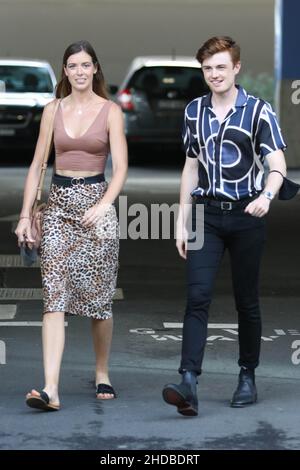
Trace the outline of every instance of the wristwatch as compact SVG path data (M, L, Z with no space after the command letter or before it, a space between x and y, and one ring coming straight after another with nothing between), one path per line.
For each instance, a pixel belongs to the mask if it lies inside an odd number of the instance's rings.
M270 191L263 191L262 193L268 200L272 201L274 198L274 193Z

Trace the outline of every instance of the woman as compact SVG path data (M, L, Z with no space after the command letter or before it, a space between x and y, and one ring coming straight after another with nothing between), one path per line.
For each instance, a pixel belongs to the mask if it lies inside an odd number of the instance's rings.
M58 410L60 406L58 390L60 368L64 346L64 313L91 317L92 333L96 358L96 398L109 399L117 397L108 376L108 363L113 325L111 304L116 285L119 246L118 225L114 204L125 182L127 171L127 147L124 133L122 112L118 105L108 99L101 67L94 50L87 41L79 41L69 46L64 53L61 79L57 86L56 98L61 99L54 119L55 168L48 200L43 219L41 249L41 266L44 307L43 326L42 330L45 386L41 393L34 389L25 397L28 406L45 410ZM33 160L26 179L23 204L16 232L19 246L23 243L34 244L30 228L30 217L39 177L48 130L56 103L55 99L45 107L41 121L40 132ZM103 176L109 147L112 155L113 176L108 186Z

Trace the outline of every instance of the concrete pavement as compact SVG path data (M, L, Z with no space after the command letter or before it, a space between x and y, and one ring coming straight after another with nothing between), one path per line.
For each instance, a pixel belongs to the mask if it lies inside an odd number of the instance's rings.
M236 364L238 349L236 324L237 320L232 297L229 264L226 257L219 274L210 316L210 325L204 365L204 372L199 381L199 416L195 418L184 418L162 401L161 390L164 384L178 380L177 368L179 363L181 342L181 324L185 307L184 263L176 254L174 240L125 240L121 241L120 270L118 285L124 291L124 299L114 302L115 330L111 359L111 380L118 394L117 400L106 402L95 400L93 374L94 361L89 319L67 317L66 344L61 376L61 392L62 408L58 413L46 414L27 408L24 403L25 393L33 387L42 387L41 331L39 326L1 326L3 322L41 322L41 300L0 301L2 305L17 305L15 318L0 321L0 338L6 345L6 364L1 364L0 449L87 449L108 450L157 449L161 450L236 449L300 449L299 411L300 389L300 321L299 317L300 295L299 264L299 196L291 202L274 202L269 218L268 238L261 278L261 298L264 326L263 330L261 364L257 371L258 405L242 409L229 408L229 402L237 381L238 368ZM125 189L131 202L176 202L179 172L176 168L168 172L142 169L132 170L132 180ZM2 287L38 287L40 282L38 269L0 268ZM3 191L8 177L20 188L13 168L0 180L1 212L2 217L17 213L21 191L17 189L14 201ZM0 254L17 253L14 237L10 232L11 221L0 220ZM144 179L143 186L138 188L136 175ZM170 183L159 182L159 175Z

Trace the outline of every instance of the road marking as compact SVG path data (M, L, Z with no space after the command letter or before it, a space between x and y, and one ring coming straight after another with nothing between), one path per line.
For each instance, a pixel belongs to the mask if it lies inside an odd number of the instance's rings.
M12 268L16 267L21 268L27 268L23 264L20 254L11 254L9 255L0 255L0 268ZM35 268L40 267L40 263L39 258L38 258L37 262L33 264L30 268Z
M236 342L238 334L238 324L209 323L207 328L216 329L221 329L226 332L231 334L236 338L232 338L221 335L212 335L207 337L207 344L211 344L216 341L221 341ZM156 330L152 328L136 328L134 329L130 329L129 332L141 335L148 335L157 341L168 341L166 340L181 341L182 339L182 335L156 334L162 330L160 328L156 333ZM261 340L265 342L272 342L279 337L287 334L284 330L280 329L276 329L275 332L280 333L277 335L270 335L269 337L261 336ZM183 323L177 322L163 322L163 327L167 329L182 329ZM299 330L287 330L288 333L292 335L300 335Z
M39 321L32 321L14 322L2 322L1 320L0 325L0 327L14 326L15 327L26 327L28 326L33 327L31 326L37 327L41 327L43 324L43 322ZM67 326L68 326L68 322L65 322L64 325Z
M236 329L238 328L238 324L232 324L214 323L209 323L208 326L208 328L219 329L217 328L226 329ZM171 328L175 329L184 327L183 326L183 323L169 322L164 322L163 324L164 328Z
M42 288L0 288L0 300L42 300ZM117 288L113 300L124 300L123 288Z
M277 333L275 334L280 336L281 335L285 335L287 334L283 331L285 330L279 329L274 329L274 332Z
M0 306L0 320L5 320L12 319L15 317L17 308L17 305L9 304L3 304L1 305Z
M117 288L114 296L113 300L124 300L124 296L123 289L121 288Z
M129 331L130 333L145 334L145 335L148 334L155 334L155 330L154 330L151 328L137 328L135 329L130 329Z
M215 341L217 339L221 341L231 341L235 342L236 340L234 339L225 337L221 335L212 335L207 338L207 342L211 341Z
M4 341L0 340L0 364L2 365L6 365L6 345Z
M236 330L225 328L224 327L224 331L228 332L234 335L238 335L238 331Z
M0 300L38 300L42 299L42 289L36 288L1 288L0 291Z
M9 215L0 217L0 222L11 221L15 221L19 219L19 214L11 214Z
M182 336L166 335L164 335L164 338L169 339L171 339L175 341L180 341L182 340ZM155 336L154 334L153 336Z

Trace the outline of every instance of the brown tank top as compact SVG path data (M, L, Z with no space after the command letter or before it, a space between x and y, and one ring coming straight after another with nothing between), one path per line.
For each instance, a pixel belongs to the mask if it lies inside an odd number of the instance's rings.
M83 135L77 138L70 137L67 133L64 125L61 104L59 105L54 122L54 142L56 155L55 160L55 168L59 170L66 170L97 171L100 173L104 173L108 152L109 154L109 139L107 125L107 118L109 110L113 102L109 100L102 105L94 121Z

